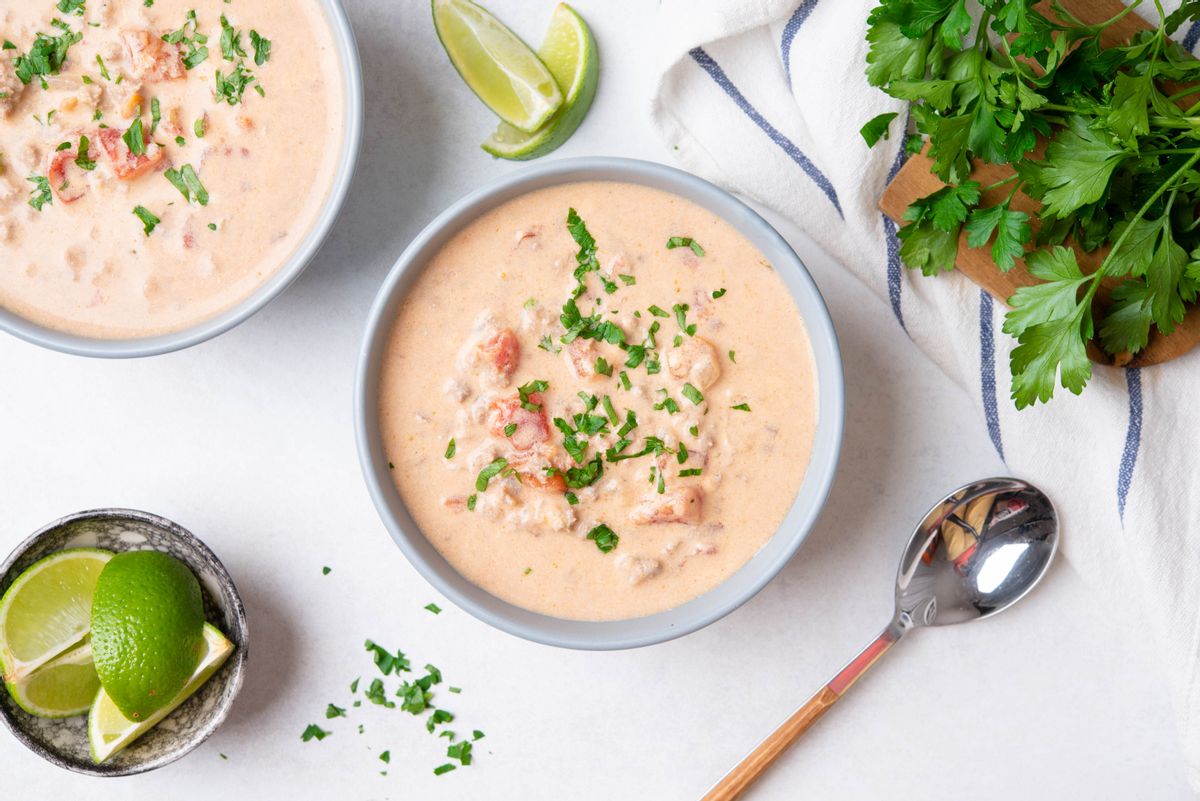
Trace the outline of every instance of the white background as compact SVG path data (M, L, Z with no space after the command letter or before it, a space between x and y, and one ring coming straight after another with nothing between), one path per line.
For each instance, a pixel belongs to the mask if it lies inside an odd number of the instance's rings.
M334 235L301 280L273 305L234 332L186 352L134 363L87 361L0 338L0 545L5 552L38 526L65 513L100 506L135 506L173 518L206 540L226 563L247 603L252 635L249 680L227 724L198 752L152 775L116 780L87 779L62 772L0 735L3 786L17 798L175 799L694 799L870 638L889 619L895 562L914 523L940 494L967 480L1004 472L970 399L942 376L905 337L885 305L816 250L794 225L779 223L816 277L830 305L842 343L847 377L847 433L841 470L825 514L795 561L751 603L700 633L665 645L624 653L574 653L533 645L492 630L446 603L413 571L385 534L360 480L351 427L351 388L362 323L376 289L408 240L452 199L516 167L492 160L476 148L494 123L447 64L421 0L347 0L362 51L368 97L365 146L358 176ZM1114 628L1070 566L1062 562L1020 608L974 626L920 631L898 647L749 794L752 799L1189 799L1166 696L1139 632ZM647 122L654 73L655 9L647 0L578 0L604 51L601 90L588 122L559 155L622 155L671 162ZM438 697L459 719L452 728L485 730L475 766L434 778L445 747L406 713L372 708L332 723L333 738L305 744L298 735L333 702L347 707L349 682L374 670L361 646L367 636L408 652L417 666L433 661L463 693ZM552 1L490 0L492 8L531 42L540 41ZM432 600L446 608L438 617L421 608Z

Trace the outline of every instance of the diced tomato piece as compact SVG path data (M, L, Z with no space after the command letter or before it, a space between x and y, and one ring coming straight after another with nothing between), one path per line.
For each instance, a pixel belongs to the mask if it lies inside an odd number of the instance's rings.
M156 144L149 142L149 133L143 129L143 136L146 143L144 155L134 155L124 141L122 132L111 128L104 128L98 130L97 137L104 152L117 177L122 180L131 180L157 167L165 158L165 151Z
M88 187L85 180L86 172L75 163L77 156L76 148L55 152L47 170L47 177L55 197L63 203L68 204L76 201L86 194ZM98 155L89 143L89 158L93 159Z
M501 330L489 339L480 344L479 349L484 359L497 373L501 378L508 379L517 368L520 355L520 346L516 334L510 329L506 328Z
M493 400L489 406L490 411L489 418L491 432L494 436L507 439L517 451L525 451L550 439L549 426L544 411L531 411L523 407L519 395ZM540 405L542 401L538 392L528 396L530 403ZM505 428L511 425L516 426L511 436L505 434Z
M162 38L146 30L124 30L121 35L129 54L129 62L136 79L146 82L152 82L179 79L186 76L186 70L179 45L165 42Z

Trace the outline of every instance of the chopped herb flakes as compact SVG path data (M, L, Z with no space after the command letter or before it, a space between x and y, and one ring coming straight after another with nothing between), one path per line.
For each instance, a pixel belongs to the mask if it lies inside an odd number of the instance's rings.
M131 154L135 156L141 156L146 154L146 137L144 132L141 117L137 116L129 128L122 136L122 138ZM137 112L140 116L140 107Z
M518 394L522 408L531 412L539 412L542 405L534 403L531 399L531 395L546 391L549 387L549 382L542 380L535 380L518 387Z
M452 771L456 769L455 765L448 763L446 763L435 768L432 772L436 775L441 775Z
M148 236L153 232L161 220L146 208L139 205L134 208L133 213L136 216L142 221L145 235Z
M379 760L385 763L390 763L390 751L384 751L378 755Z
M251 28L250 35L251 44L254 50L254 61L257 66L262 66L269 60L272 45L271 40L264 38L256 31Z
M477 499L477 495L473 494L468 497L467 502L467 509L470 511L474 511L476 507Z
M510 423L505 426L503 430L505 436L511 438L518 428L517 424L513 423Z
M713 299L718 299L725 295L727 290L724 288L720 289L712 292L711 295Z
M346 710L331 703L327 705L326 714L326 719L333 719L339 717L346 717L347 715Z
M53 204L53 196L51 187L47 177L36 176L30 176L27 180L35 185L35 187L28 202L31 207L38 211L42 210L44 206Z
M208 206L209 196L191 164L186 164L178 170L171 168L166 170L164 175L169 182L178 189L190 205L197 203L202 206Z
M685 383L682 392L683 396L695 405L701 404L704 400L703 394L690 383Z
M483 468L478 475L475 486L478 492L485 492L491 479L497 475L508 466L508 462L504 457L499 457ZM472 509L472 505L468 501L468 507Z
M703 257L706 255L705 250L693 239L689 237L681 237L676 236L670 237L666 245L667 249L674 249L682 247L687 247L691 249L696 256Z
M731 349L728 353L729 358L731 362L736 363L736 358L735 351Z
M322 574L325 575L329 575L331 572L331 568L325 565L322 569Z
M229 74L225 75L220 69L215 72L215 95L218 102L224 102L231 106L239 104L242 100L245 91L255 80L253 74L245 69L243 63L239 62Z
M472 739L475 741L482 739L486 736L481 730L474 730L473 732Z
M702 469L686 469L680 471L679 476L681 477L698 476L702 474Z
M28 53L14 58L12 64L15 74L23 84L28 85L34 77L38 78L43 89L49 88L44 76L58 74L66 60L69 49L82 39L82 33L68 31L58 36L54 37L39 33Z
M384 676L406 672L411 670L410 662L401 651L397 651L395 656L382 647L367 639L365 645L365 650L372 653L375 664Z
M752 411L748 403L744 403L733 406L732 409L737 410L748 412Z
M89 157L90 153L90 143L87 136L81 135L75 161L77 166L86 171L93 171L96 167L96 162Z
M444 458L448 459L452 459L455 455L456 451L456 443L454 438L451 438L448 443L447 447L445 451Z
M302 741L308 742L314 739L319 741L332 734L332 732L324 730L314 724L309 724L301 736Z
M423 608L435 614L439 614L442 610L437 604L433 603L429 603Z
M206 46L208 39L207 35L198 33L196 12L192 10L187 13L183 26L179 29L163 36L164 42L181 46L182 60L185 68L189 70L193 69L208 58L209 52Z
M619 542L619 537L606 525L601 523L588 532L587 539L594 541L600 551L606 554L610 552L616 548Z

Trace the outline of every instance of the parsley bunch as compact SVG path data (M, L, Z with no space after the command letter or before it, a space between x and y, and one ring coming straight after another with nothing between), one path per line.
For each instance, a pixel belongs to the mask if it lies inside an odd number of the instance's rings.
M902 260L930 276L953 268L963 232L970 248L988 248L997 268L1008 272L1021 257L1040 284L1019 289L1011 298L1003 329L1019 341L1011 356L1013 399L1019 409L1051 398L1058 383L1078 395L1092 375L1086 347L1092 338L1120 364L1147 345L1151 328L1170 335L1200 290L1200 94L1200 64L1169 38L1184 22L1200 18L1200 0L1187 0L1169 16L1155 0L1160 24L1117 46L1103 47L1101 34L1143 1L1137 0L1110 21L1086 25L1055 0L981 0L978 18L968 13L965 0L883 0L869 16L867 80L895 98L911 101L915 131L905 144L911 153L927 142L934 172L947 186L911 204L900 232ZM974 163L1010 164L1015 174L988 187L970 179ZM895 113L869 121L862 132L870 145L886 134ZM1091 274L1082 270L1068 241L1081 251L1105 253L1099 267ZM1011 205L1017 190L1042 203L1035 220ZM1102 282L1112 292L1095 304Z

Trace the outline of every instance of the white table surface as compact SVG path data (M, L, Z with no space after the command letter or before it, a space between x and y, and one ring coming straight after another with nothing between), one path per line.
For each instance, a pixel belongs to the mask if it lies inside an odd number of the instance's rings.
M347 0L362 50L368 98L365 146L359 174L336 232L300 282L257 317L216 341L166 357L123 363L87 361L0 338L0 551L60 514L101 506L137 506L177 520L209 542L237 580L248 607L252 636L249 679L228 723L197 752L154 774L110 781L73 776L43 762L8 736L0 736L4 792L15 798L182 799L694 799L882 627L890 612L895 561L915 521L938 495L965 480L1004 472L970 399L931 365L899 330L886 306L817 250L794 225L779 224L812 270L831 308L843 347L847 379L847 434L840 473L824 515L797 558L754 601L708 629L665 645L621 653L574 653L528 643L490 629L444 601L408 565L381 526L359 476L351 424L351 386L363 319L380 281L406 243L439 209L482 182L516 169L475 149L493 122L452 71L436 42L424 0ZM920 631L891 654L747 796L754 799L1190 799L1165 694L1140 633L1113 627L1068 563L1059 563L1029 601L996 619L967 627ZM601 91L590 118L559 155L609 154L671 161L647 121L654 62L654 5L644 0L578 0L604 51ZM406 713L364 708L323 742L301 743L300 732L333 702L346 707L349 681L373 671L361 643L369 637L409 653L417 666L432 661L463 694L438 698L460 718L452 728L486 730L475 766L435 778L445 747ZM491 7L531 41L539 42L552 1L490 0ZM421 608L432 600L446 608L438 617Z

